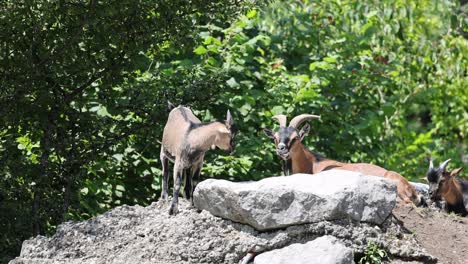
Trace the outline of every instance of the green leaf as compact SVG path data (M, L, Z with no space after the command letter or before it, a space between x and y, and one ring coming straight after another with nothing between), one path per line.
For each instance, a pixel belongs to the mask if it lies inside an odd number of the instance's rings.
M122 154L115 154L111 156L113 157L113 158L119 162L122 162L124 155Z
M336 61L336 58L332 57L325 57L323 60L329 63L336 63L337 59Z
M200 55L206 54L209 51L203 46L201 45L199 46L195 49L194 50L195 54Z
M108 109L104 106L101 106L97 112L98 117L99 116L106 117L111 117L111 116L107 110Z
M82 195L87 195L89 191L90 190L86 187L85 187L81 189L80 192Z
M236 78L232 77L230 79L226 81L227 85L232 88L239 87L239 85L235 79Z
M253 18L257 15L257 11L256 9L252 9L254 10L251 10L247 13L247 17L249 18Z
M25 150L26 148L26 146L24 144L20 143L17 145L17 148L20 150Z
M304 88L300 90L297 97L297 100L309 100L318 97L318 94L313 90Z
M215 39L211 36L210 36L206 38L204 42L205 45L207 45L211 44L213 39ZM199 48L204 46L198 46L200 47L196 47Z
M310 71L314 71L317 68L325 70L328 70L334 68L328 62L324 61L320 61L318 62L314 62L309 65L309 69Z
M400 75L399 71L392 71L388 73L391 77L396 77Z
M275 115L281 114L285 113L285 110L283 106L274 106L271 110L272 114Z
M213 66L215 66L217 63L216 59L212 57L210 57L207 59L207 63Z

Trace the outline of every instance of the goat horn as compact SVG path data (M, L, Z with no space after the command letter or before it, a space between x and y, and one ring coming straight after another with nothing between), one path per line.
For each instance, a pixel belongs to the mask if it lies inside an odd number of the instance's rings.
M231 114L229 110L227 110L227 114L226 119L227 122L230 126L233 125L233 119Z
M433 161L430 157L429 159L429 163L430 161L429 168L430 170L434 168Z
M315 118L320 119L320 116L316 115L306 114L302 114L295 117L290 121L289 126L296 128L305 121L310 119Z
M438 167L443 171L446 171L446 168L448 164L451 160L452 159L449 159L445 161Z
M273 118L278 120L280 127L286 127L287 117L285 115L281 114L280 115L276 115L271 118Z
M167 107L168 111L170 111L175 108L175 105L173 104L168 100L167 101Z

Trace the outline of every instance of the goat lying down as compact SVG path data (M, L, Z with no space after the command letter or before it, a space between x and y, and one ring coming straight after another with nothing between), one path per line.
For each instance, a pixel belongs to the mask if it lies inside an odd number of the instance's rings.
M381 167L372 164L364 163L343 163L338 161L325 158L311 151L302 144L303 139L310 129L309 124L305 124L300 131L298 128L302 123L310 119L316 118L320 118L320 116L306 114L302 114L293 118L287 127L285 115L277 115L273 117L279 121L280 127L278 131L274 132L269 129L265 129L264 131L268 137L272 138L275 142L277 153L283 161L283 171L284 175L299 173L305 173L314 174L323 171L335 168L357 172L369 175L384 177L392 180L396 182L397 186L398 197L405 203L413 203L417 205L421 204L421 199L412 185L401 175L393 171L389 171Z
M234 150L234 138L235 134L232 117L228 109L226 120L207 123L202 123L192 112L189 108L180 105L172 110L169 114L167 122L164 128L162 142L160 157L162 165L162 173L163 177L161 199L166 200L168 196L168 190L169 160L174 163L173 177L174 181L173 200L168 214L178 214L178 198L181 185L181 180L185 177L185 183L184 190L186 199L190 199L193 205L193 190L199 178L203 163L205 152L216 147L231 152Z
M443 162L439 167L435 168L431 159L428 171L426 175L429 186L429 194L432 201L437 202L444 200L446 204L446 209L449 213L452 212L462 216L468 216L468 181L462 181L455 176L459 175L463 168L459 168L452 171L447 171L447 166L450 160L450 159Z

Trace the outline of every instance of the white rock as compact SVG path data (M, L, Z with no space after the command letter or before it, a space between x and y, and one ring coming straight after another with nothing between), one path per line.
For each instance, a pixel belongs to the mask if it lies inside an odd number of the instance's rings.
M267 178L256 182L244 182L236 183L224 180L209 179L198 184L194 193L194 205L200 209L206 210L215 215L238 222L248 224L259 230L270 230L298 224L309 223L327 220L346 219L350 218L359 221L381 224L391 212L396 203L396 185L391 181L377 176L367 176L354 172L339 170L332 170L313 175L307 174L300 174Z
M304 264L347 264L354 263L353 251L345 246L333 236L324 236L303 244L292 244L283 248L263 253L255 257L254 264L281 264L285 263Z

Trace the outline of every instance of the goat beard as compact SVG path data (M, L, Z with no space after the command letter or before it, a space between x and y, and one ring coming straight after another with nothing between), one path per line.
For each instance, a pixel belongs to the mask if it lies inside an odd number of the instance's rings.
M277 153L282 160L286 161L290 159L290 154L288 153L281 153L283 154Z

